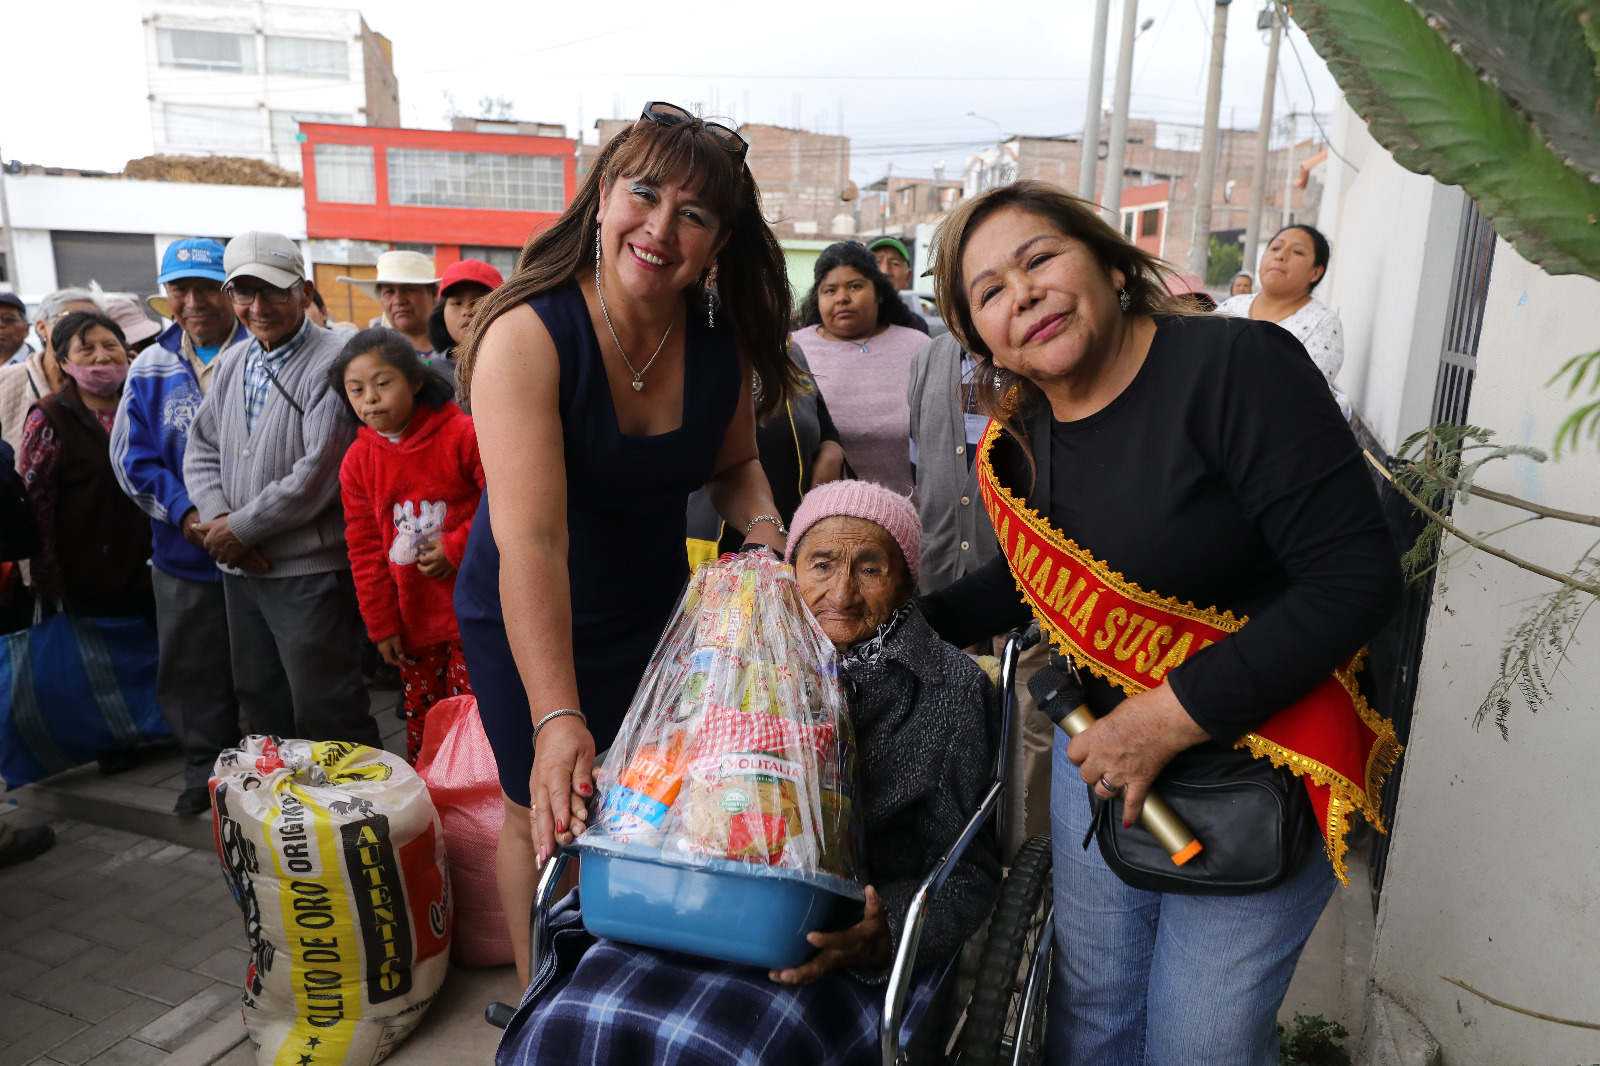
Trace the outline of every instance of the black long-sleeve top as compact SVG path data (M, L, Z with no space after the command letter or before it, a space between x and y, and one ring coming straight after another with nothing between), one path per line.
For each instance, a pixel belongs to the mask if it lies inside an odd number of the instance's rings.
M1176 697L1215 742L1228 746L1306 693L1371 638L1396 608L1402 588L1398 560L1359 448L1318 370L1295 338L1272 323L1213 316L1161 318L1145 363L1131 384L1108 407L1082 420L1058 423L1042 405L1030 425L1038 472L1030 470L1017 443L1009 437L995 447L997 477L1048 518L1052 526L1145 589L1250 618L1243 630L1191 656L1167 676ZM1030 617L1003 555L923 602L924 613L940 635L959 647L1026 623ZM1121 690L1084 672L1091 709L1102 716L1124 698Z

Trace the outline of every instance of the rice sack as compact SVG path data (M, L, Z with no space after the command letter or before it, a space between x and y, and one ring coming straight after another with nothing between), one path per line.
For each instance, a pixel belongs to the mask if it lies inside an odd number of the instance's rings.
M400 756L361 745L252 736L218 756L211 781L217 848L229 886L244 914L250 957L242 999L244 1019L260 1066L370 1066L381 1061L421 1020L446 975L451 928L451 906L443 829L423 781Z
M859 828L855 811L855 746L834 650L799 598L792 567L762 554L740 554L700 568L693 576L643 678L617 738L597 776L601 807L578 846L686 865L730 866L767 876L792 876L856 899L862 898Z

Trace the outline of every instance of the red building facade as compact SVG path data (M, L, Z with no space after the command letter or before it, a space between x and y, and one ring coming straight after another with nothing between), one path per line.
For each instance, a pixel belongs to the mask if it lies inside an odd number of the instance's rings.
M485 259L507 274L529 233L559 216L576 191L575 140L561 137L451 130L447 131L302 123L300 127L307 231L315 279L335 317L362 324L377 313L376 304L353 287L333 280L339 275L374 277L376 254L391 248L412 248L430 255L438 272L464 257Z

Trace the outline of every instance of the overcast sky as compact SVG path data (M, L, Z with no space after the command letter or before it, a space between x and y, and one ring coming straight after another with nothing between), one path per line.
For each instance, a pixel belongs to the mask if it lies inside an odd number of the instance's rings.
M1076 134L1083 126L1094 0L926 0L918 6L870 1L841 7L766 0L704 0L678 5L632 1L441 4L438 0L357 0L352 5L393 42L404 126L444 128L450 103L471 114L483 97L508 99L517 117L591 129L596 117L634 117L645 99L665 99L746 121L796 125L831 132L840 128L852 138L852 175L859 183L877 179L891 163L898 174L927 173L940 160L956 175L967 157L1003 133ZM0 154L31 163L113 170L152 150L138 0L75 0L69 3L15 4L7 17L9 103L0 114ZM1112 95L1122 4L1139 2L1138 20L1155 19L1136 44L1131 112L1138 116L1198 124L1202 117L1212 12L1211 0L1113 0L1104 100ZM1266 34L1255 29L1260 0L1234 0L1230 9L1221 117L1225 126L1255 128L1266 61ZM1278 110L1330 111L1337 88L1297 28L1280 52Z

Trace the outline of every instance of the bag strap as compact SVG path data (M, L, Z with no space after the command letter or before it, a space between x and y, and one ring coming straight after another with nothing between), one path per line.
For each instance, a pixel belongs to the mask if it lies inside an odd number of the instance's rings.
M305 418L305 412L303 408L294 398L285 387L265 359L264 357L261 362L261 366L277 390L294 409L301 418Z

